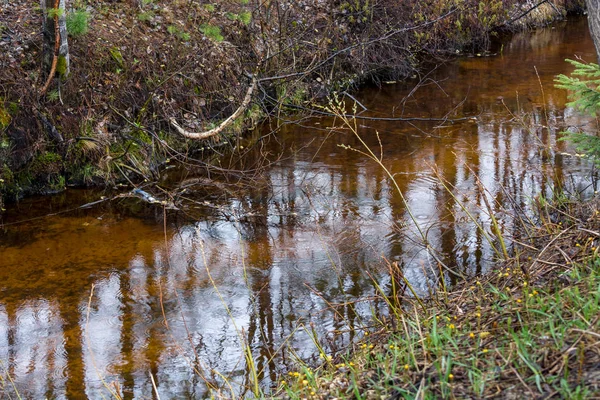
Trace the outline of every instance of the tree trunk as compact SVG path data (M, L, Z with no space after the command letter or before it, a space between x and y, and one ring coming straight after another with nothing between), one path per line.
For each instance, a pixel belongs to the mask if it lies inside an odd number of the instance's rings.
M586 0L586 2L588 13L588 22L591 35L595 45L598 62L600 62L600 0Z
M61 76L65 76L69 74L70 62L69 51L67 38L66 17L66 0L41 0L41 5L43 12L43 31L44 35L43 62L44 67L49 74L52 68L51 68L55 55L56 33L58 31L59 35L58 66L57 70ZM59 10L58 19L58 29L56 31L54 12L49 12L55 8L57 1Z

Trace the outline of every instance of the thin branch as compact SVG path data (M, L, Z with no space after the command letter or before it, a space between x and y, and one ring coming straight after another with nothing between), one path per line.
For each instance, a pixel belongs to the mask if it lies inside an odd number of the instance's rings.
M475 115L471 116L455 118L444 117L438 118L440 117L380 117L346 114L341 115L347 118L354 118L358 120L377 121L411 122L413 121L428 122L454 122L472 120L477 117ZM334 117L339 115L326 111L290 104L285 104L284 107L306 111L314 114Z
M291 78L299 76L305 76L316 70L341 54L349 51L355 48L360 47L367 46L387 39L398 34L426 27L442 20L453 14L457 10L454 6L450 11L433 20L429 21L413 26L393 30L377 38L357 43L335 52L325 59L314 66L304 71L277 76L260 78L259 82L278 80Z
M534 10L538 8L540 6L545 3L549 3L556 11L556 8L552 3L547 0L543 0L537 4L518 16L496 27L496 29L509 25L526 16Z

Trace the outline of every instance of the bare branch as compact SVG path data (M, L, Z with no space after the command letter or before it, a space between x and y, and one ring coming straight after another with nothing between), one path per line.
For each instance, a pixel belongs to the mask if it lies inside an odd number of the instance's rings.
M454 7L446 13L433 20L416 25L397 29L390 31L383 35L363 42L359 42L342 49L334 52L330 56L304 71L282 75L269 77L264 77L259 80L261 82L287 79L299 76L306 76L324 65L341 54L348 52L353 49L359 47L364 47L387 39L398 34L423 28L436 23L446 18L456 12L457 8Z
M209 138L218 134L226 128L242 114L248 107L252 99L252 95L257 85L257 79L253 75L252 82L240 107L229 117L218 126L210 130L201 132L191 132L186 130L179 125L173 116L169 119L172 126L182 135L191 139L200 140Z

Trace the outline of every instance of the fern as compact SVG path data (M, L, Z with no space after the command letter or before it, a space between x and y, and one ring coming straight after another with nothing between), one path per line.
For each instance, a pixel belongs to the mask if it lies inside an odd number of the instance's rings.
M566 61L575 66L575 69L570 76L561 74L555 78L556 87L568 90L570 102L566 104L582 112L595 116L600 109L600 65L593 63L586 63L567 59ZM569 131L560 133L563 135L559 140L565 140L571 142L575 147L577 151L593 159L596 164L600 167L600 137L581 132L576 132Z

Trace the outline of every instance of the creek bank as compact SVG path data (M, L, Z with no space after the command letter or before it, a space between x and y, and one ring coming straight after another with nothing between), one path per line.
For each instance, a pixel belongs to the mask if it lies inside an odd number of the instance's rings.
M4 93L0 100L0 203L34 193L50 193L62 190L68 185L84 186L155 180L165 162L204 158L212 152L204 142L185 140L169 122L174 119L191 131L208 130L235 113L254 77L259 81L251 105L212 142L227 144L227 137L238 136L264 119L292 107L303 109L333 91L347 90L368 81L403 78L416 73L421 55L448 59L456 54L484 52L496 32L540 26L582 9L583 1L526 2L489 0L482 2L426 2L307 0L298 2L276 1L254 3L247 0L209 4L184 1L153 0L140 2L75 1L67 12L87 15L88 34L70 38L71 74L56 81L44 97L38 94L47 77L40 69L41 35L41 12L22 0L0 8L3 23L0 62L5 66L0 73Z
M378 321L357 340L347 354L334 356L322 355L321 367L313 368L306 366L283 377L278 386L278 397L324 399L356 397L365 399L398 398L500 398L504 399L535 398L596 399L600 392L600 254L600 199L570 201L558 198L553 204L538 202L537 224L522 231L523 236L518 239L513 257L497 264L497 268L482 276L476 276L448 290L443 287L429 300L415 300L403 281L401 270L391 271L396 278L394 296L383 296L391 310L389 319Z

